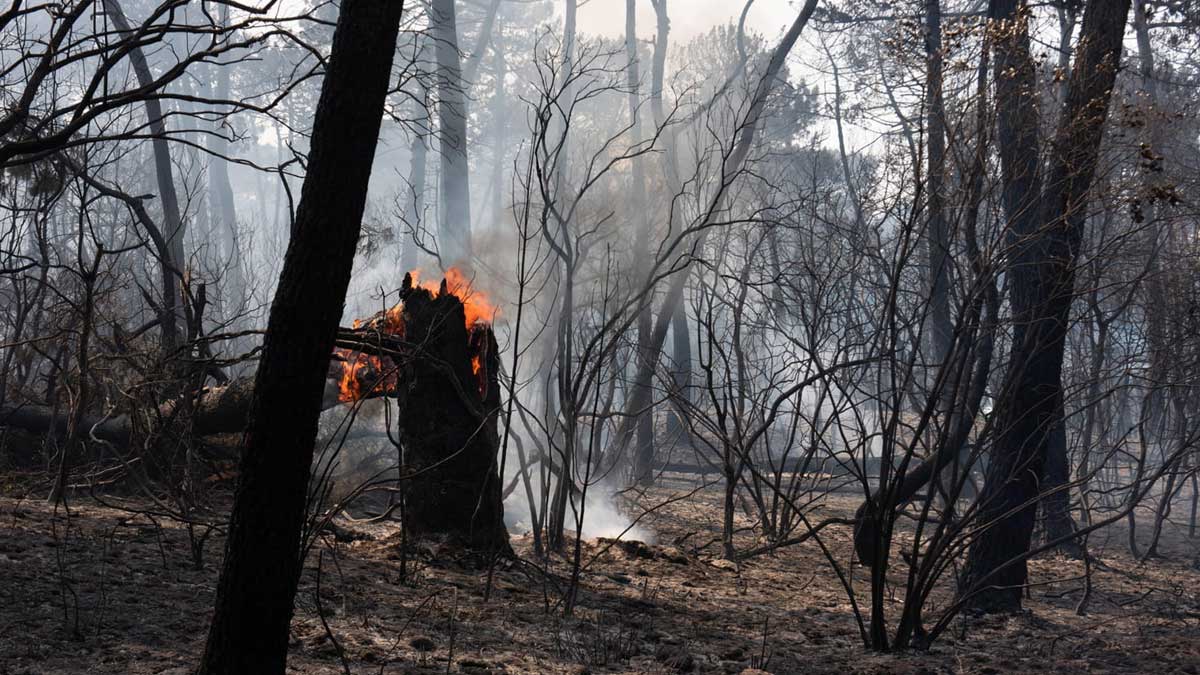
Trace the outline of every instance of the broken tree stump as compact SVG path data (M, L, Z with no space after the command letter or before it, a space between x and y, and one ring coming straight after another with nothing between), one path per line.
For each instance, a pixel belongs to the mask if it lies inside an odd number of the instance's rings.
M424 288L414 288L407 276L401 292L406 340L412 351L400 377L403 403L400 425L406 475L404 521L411 534L418 536L440 536L453 539L475 550L508 550L508 535L503 521L502 488L497 468L499 395L497 347L489 324L479 322L467 327L462 299L447 291L445 282L436 294Z

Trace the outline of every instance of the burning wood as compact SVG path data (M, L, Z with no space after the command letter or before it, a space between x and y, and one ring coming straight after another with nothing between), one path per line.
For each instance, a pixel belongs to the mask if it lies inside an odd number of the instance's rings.
M330 369L331 382L323 407L380 396L395 396L399 393L401 365L426 346L410 342L407 337L405 304L403 300L394 307L339 330ZM442 283L418 282L419 272L414 270L406 279L407 294L419 289L434 297L454 297L462 307L468 338L470 367L480 396L484 396L490 378L485 366L492 349L490 323L499 312L485 295L475 290L464 274L456 268L451 268ZM192 411L192 432L198 435L237 432L245 428L249 400L253 392L254 377L237 379L225 386L208 387L198 392ZM63 432L65 417L45 405L25 404L0 406L0 427L10 426L35 433ZM85 429L99 439L123 445L128 444L131 431L128 417L124 415L108 416L87 415L82 422ZM178 400L169 400L160 405L159 416L164 419L174 419Z
M400 431L406 473L420 479L406 481L404 522L413 534L451 537L477 550L508 549L508 537L503 521L501 486L496 464L498 445L497 419L500 406L497 345L489 322L495 313L486 299L450 275L434 292L429 285L414 286L407 275L400 294L404 304L402 315L408 358L402 358Z
M403 471L414 479L406 480L404 521L412 534L448 537L477 550L500 550L509 546L502 511L501 486L496 465L498 446L497 417L500 406L497 344L490 324L497 312L486 296L475 290L461 272L452 268L440 284L418 281L413 274L406 275L400 293L402 303L339 330L329 376L337 381L339 402L352 402L385 395L397 399L399 434L403 449Z
M471 367L482 395L488 375L483 371L489 341L482 336L490 333L491 322L499 312L485 294L473 289L469 279L457 268L451 267L440 284L431 281L421 282L419 269L406 275L401 302L368 318L355 320L351 329L341 329L331 364L331 376L338 380L340 402L352 402L372 397L397 395L400 382L399 373L405 359L410 358L416 345L408 341L406 327L409 319L406 315L404 298L417 289L423 290L435 298L450 296L456 298L462 306L465 326L472 349L470 353Z

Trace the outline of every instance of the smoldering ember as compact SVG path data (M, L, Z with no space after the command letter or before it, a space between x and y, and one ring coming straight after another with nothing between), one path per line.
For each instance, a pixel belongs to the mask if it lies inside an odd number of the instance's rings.
M223 674L955 673L1200 673L1200 3L1193 0L206 0L0 0L0 673Z

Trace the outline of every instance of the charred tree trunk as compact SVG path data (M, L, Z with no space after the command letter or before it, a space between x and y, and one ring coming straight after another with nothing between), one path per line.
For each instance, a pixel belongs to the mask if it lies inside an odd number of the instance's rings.
M344 0L341 5L330 57L314 121L309 163L294 227L270 315L256 381L222 572L217 589L214 615L200 669L202 674L284 673L293 603L302 566L301 544L311 463L326 375L352 267L404 3L392 0Z
M1037 263L1040 201L1043 190L1038 137L1039 115L1035 64L1031 55L1028 28L1028 8L1017 0L998 0L992 4L991 18L996 20L996 88L998 137L1003 179L1003 202L1008 221L1006 241L1011 250L1012 270L1031 270ZM1069 476L1064 426L1060 443L1055 429L1064 424L1061 418L1064 414L1059 396L1058 421L1052 421L1042 478L1048 486L1064 488L1047 493L1043 507L1047 530L1060 534L1075 529L1069 513L1069 491L1065 489ZM1010 286L1010 299L1015 317L1028 316L1032 299L1020 292L1021 284L1015 283Z
M1119 64L1129 0L1091 0L1087 5L1065 105L1052 147L1054 152L1041 201L1037 226L1018 249L1018 266L1013 269L1012 283L1014 322L1013 349L1003 386L997 397L997 435L980 503L979 520L986 527L971 546L962 582L965 605L980 611L1018 611L1027 577L1027 559L1048 448L1061 412L1061 375L1066 335L1074 289L1074 269L1083 232L1088 194L1095 172L1111 95ZM1001 147L1007 142L1001 129ZM1028 148L1009 148L1019 152Z
M490 216L493 223L504 223L505 185L504 179L508 145L508 125L507 112L508 102L506 84L508 69L504 50L498 47L493 51L494 91L490 107L493 120L494 147L491 183L491 201Z
M195 436L241 432L245 431L254 391L254 378L238 378L222 386L207 387L161 404L149 413L163 424L187 423L187 432ZM48 405L21 404L0 406L0 428L9 427L35 434L53 434L61 436L67 434L67 420ZM84 414L78 422L84 436L124 447L135 441L129 415L101 416ZM327 380L321 404L323 410L339 404L337 385ZM186 419L183 419L183 401L190 396Z
M502 485L497 471L499 395L497 343L489 326L480 324L467 328L462 301L444 288L437 294L407 285L402 290L406 341L416 346L401 376L404 411L401 422L401 441L405 451L406 492L405 525L411 535L445 537L479 551L507 551L508 537L503 520Z
M950 302L949 258L951 245L951 235L944 208L944 188L946 173L946 128L943 89L943 54L940 0L926 0L925 18L926 26L925 44L927 64L926 79L926 120L928 173L926 202L928 223L926 237L929 266L928 363L934 369L945 360L950 350L953 330Z
M1060 541L1067 539L1060 548L1066 555L1077 556L1081 554L1078 543L1068 538L1077 530L1071 515L1070 476L1070 464L1068 458L1065 412L1061 392L1058 397L1056 418L1047 441L1046 459L1043 471L1044 486L1040 505L1042 512L1042 523L1047 541Z
M1141 559L1145 561L1160 556L1158 549L1164 525L1169 517L1173 501L1184 486L1182 469L1186 469L1185 464L1187 445L1191 442L1189 432L1189 418L1186 399L1181 393L1173 393L1170 397L1174 413L1171 417L1175 428L1174 437L1171 442L1180 444L1174 458L1169 458L1164 452L1164 459L1167 463L1167 481L1156 509L1149 544Z
M83 288L83 296L80 303L80 322L76 357L78 364L78 383L72 397L70 414L66 429L66 440L61 444L58 473L47 501L58 504L63 501L72 462L82 444L84 411L90 401L90 356L89 346L95 318L95 293L98 274L103 256L102 250L97 252L93 260L85 264L83 257L83 234L81 231L77 245L79 273Z

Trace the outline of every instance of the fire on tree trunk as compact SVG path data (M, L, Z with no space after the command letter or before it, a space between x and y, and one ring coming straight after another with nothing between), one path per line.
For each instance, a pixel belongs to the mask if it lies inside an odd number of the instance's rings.
M396 395L401 408L399 422L405 474L405 524L412 535L447 537L476 550L498 551L508 548L508 536L504 525L500 482L497 470L499 393L497 344L490 323L491 308L480 295L473 293L462 274L451 268L439 287L413 284L411 275L406 275L401 291L402 304L354 326L365 337L362 351L338 350L342 361L342 395L347 401L377 395ZM385 335L401 347L387 355L368 355L371 332Z
M421 474L407 483L405 519L410 532L419 535L443 535L457 538L475 549L496 550L509 546L503 519L501 487L496 464L498 448L497 417L499 409L498 363L496 342L490 325L479 320L468 325L463 302L443 284L437 295L424 288L411 286L406 280L402 293L407 340L416 347L406 370L405 408L400 423L407 471Z

